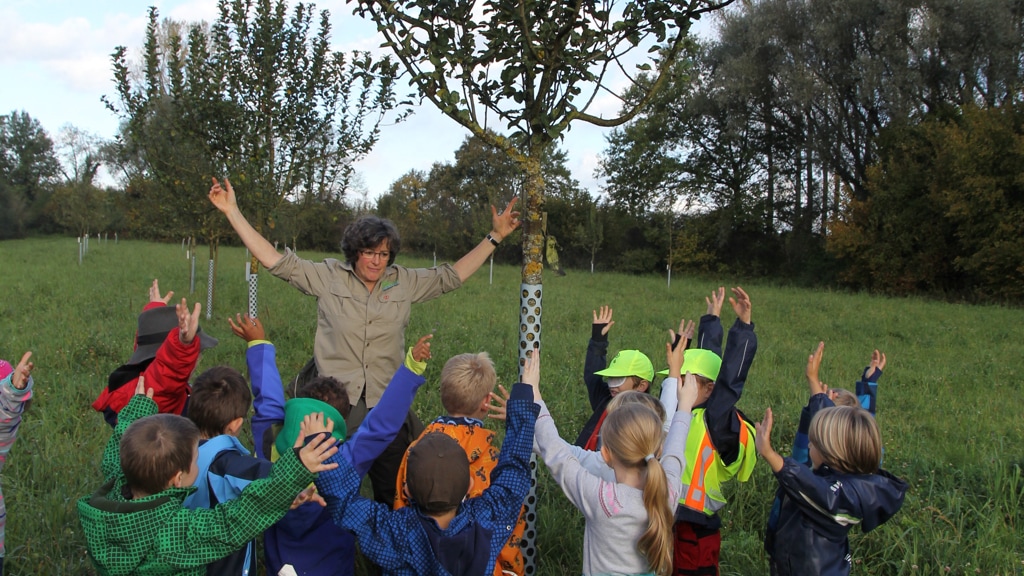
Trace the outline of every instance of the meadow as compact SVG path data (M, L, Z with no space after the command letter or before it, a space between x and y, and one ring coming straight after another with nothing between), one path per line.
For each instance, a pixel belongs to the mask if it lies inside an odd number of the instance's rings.
M878 418L885 445L884 466L911 484L902 511L891 521L865 536L854 529L851 539L856 574L1023 574L1024 566L1024 428L1021 411L1024 406L1024 310L793 288L729 277L686 277L632 276L571 270L566 277L547 276L544 283L541 388L564 438L573 439L590 413L581 376L593 310L606 303L614 309L610 354L627 347L644 350L661 369L668 329L676 327L681 317L696 319L705 311L704 297L716 286L741 284L751 296L759 346L739 408L757 421L769 405L775 413L774 446L787 455L808 390L803 375L807 357L820 339L826 343L821 380L832 386L852 387L875 347L888 354L888 366L880 383ZM179 245L93 239L81 267L74 238L46 238L0 242L0 356L16 362L24 350L34 351L36 394L1 476L8 511L6 567L8 574L92 574L75 508L76 500L102 484L98 461L111 430L89 406L105 384L108 373L129 357L137 319L152 279L159 278L161 288L206 305L207 248L198 250L196 294L189 294L189 265ZM495 362L500 382L507 386L517 379L519 268L495 265L491 283L486 265L458 291L414 307L406 341L433 332L433 358L415 408L424 422L441 413L437 381L444 360L460 352L488 350ZM776 483L762 461L749 483L730 485L730 502L723 514L722 574L767 574L762 544L763 528ZM316 315L315 300L261 271L259 313L277 347L280 370L286 379L294 375L311 354ZM583 521L539 466L538 575L579 574ZM201 322L221 343L201 356L199 371L221 363L244 368L244 343L231 334L225 317L246 310L245 249L224 246L220 252L212 320ZM429 267L429 260L400 256L399 264ZM727 303L722 316L727 329L735 318ZM300 255L314 260L333 255L305 252Z

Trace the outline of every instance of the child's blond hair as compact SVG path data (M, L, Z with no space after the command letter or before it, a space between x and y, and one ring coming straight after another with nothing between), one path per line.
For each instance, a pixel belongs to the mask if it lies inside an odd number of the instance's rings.
M442 405L449 415L471 415L477 413L481 405L493 390L497 380L493 363L486 352L458 354L448 360L442 370L440 387Z
M868 474L877 472L882 455L882 444L878 427L874 418L868 411L858 407L836 406L820 410L811 421L809 432L809 440L821 455L823 462L840 472L856 474Z
M128 426L120 441L119 448L120 464L129 488L151 494L162 492L178 472L188 472L191 468L201 433L196 424L187 418L171 414L155 414L137 420Z
M648 527L637 543L638 549L645 555L653 572L659 575L668 575L672 570L673 540L672 530L674 515L668 501L668 480L659 460L662 440L662 421L655 411L639 403L622 403L613 411L609 411L601 429L603 444L617 461L626 466L638 468L646 471L646 480L643 489L643 502L648 515Z

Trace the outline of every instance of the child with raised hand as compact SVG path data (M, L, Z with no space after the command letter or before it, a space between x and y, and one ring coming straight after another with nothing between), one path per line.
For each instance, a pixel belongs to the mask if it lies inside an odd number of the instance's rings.
M607 405L606 413L610 414L622 406L628 404L640 404L654 411L663 423L663 439L670 429L672 421L670 417L676 410L678 404L677 395L677 385L680 375L680 368L683 363L683 352L687 347L693 336L695 322L682 319L679 326L679 333L669 330L669 342L667 346L666 353L670 368L659 373L665 375L674 374L662 382L661 398L655 399L652 395L635 390L629 390L616 394ZM583 467L593 474L609 481L614 481L614 473L599 451L587 450L574 445L570 448Z
M158 414L153 389L145 387L144 378L140 378L134 395L123 411L104 452L102 466L106 482L93 495L80 498L77 505L90 556L98 572L110 575L182 574L199 576L206 573L206 565L225 556L241 547L283 516L300 492L321 472L333 469L337 465L324 462L338 451L330 437L331 423L324 426L322 415L306 419L294 446L273 467L269 477L251 482L238 498L209 509L186 509L182 504L198 475L198 453L199 429L187 418L170 414Z
M574 444L587 450L596 450L600 448L600 431L603 420L607 415L607 405L615 395L625 391L633 390L648 393L654 374L653 365L648 357L638 350L620 350L612 360L611 364L607 364L608 336L610 328L614 325L613 310L607 306L603 306L593 312L592 334L588 344L584 368L584 382L587 388L589 401L593 412L579 434Z
M792 457L807 466L811 464L808 452L808 433L811 417L820 407L825 395L834 405L860 407L869 411L874 416L876 412L877 384L886 365L886 356L877 349L873 351L869 365L864 370L861 379L856 382L856 395L845 389L839 388L830 388L821 381L819 375L824 349L824 342L819 342L815 352L809 356L805 372L810 392L810 398L807 406L802 410L797 432L793 442Z
M850 574L852 558L847 534L853 525L860 525L864 533L872 530L892 517L902 506L907 487L904 481L879 468L882 444L877 424L870 412L858 407L834 406L822 391L818 410L812 416L809 431L811 469L792 458L783 458L772 448L770 438L773 421L771 407L766 410L764 420L756 425L756 448L769 464L779 484L777 495L779 510L775 525L766 529L765 548L769 556L770 571L773 576L816 574L842 576Z
M33 352L29 351L24 353L17 366L13 367L8 361L0 359L0 471L5 466L7 456L16 438L23 414L31 400L33 393L33 381L31 374L35 364L30 360ZM2 576L5 553L5 535L6 513L5 498L0 490L0 576Z
M305 383L296 390L294 398L286 402L281 378L275 360L275 346L268 340L262 322L257 318L237 314L235 320L229 319L233 333L247 342L246 356L256 409L252 421L257 456L276 461L294 439L306 414L322 412L330 415L335 439L344 442L347 429L344 419L348 414L349 400L344 385L332 377L320 376ZM277 574L288 565L298 574L321 576L348 576L355 573L355 539L352 533L335 525L321 500L312 500L293 509L264 533L264 550L268 573ZM338 458L349 463L362 475L398 432L424 379L422 375L431 356L430 349L432 335L424 335L409 349L405 361L394 375L376 407L370 411L360 428L364 433L353 436L341 445Z
M537 425L535 448L570 501L583 514L586 522L582 574L647 574L668 575L672 568L672 510L680 495L685 443L690 424L692 407L697 397L696 379L688 372L684 378L677 379L677 410L672 416L672 423L663 445L662 421L655 411L637 403L625 404L608 413L602 426L603 444L600 453L614 473L614 480L608 480L587 470L576 456L571 446L561 438L546 406L537 394L541 411ZM671 340L666 349L673 350Z
M741 287L734 287L729 301L737 318L730 329L724 352L722 348L723 333L720 314L725 298L725 287L720 287L706 299L707 312L700 320L695 347L685 351L685 369L696 376L699 392L693 411L693 418L686 442L685 467L682 474L683 492L676 508L674 569L677 574L691 575L718 574L721 539L721 519L718 513L726 504L723 488L724 483L734 478L743 483L749 479L756 461L756 453L753 442L754 425L735 407L742 394L757 347L757 339L751 317L751 299Z
M533 401L533 389L539 380L539 360L535 352L526 362L521 383L514 384L505 407L506 434L497 465L491 474L490 485L478 497L467 497L472 487L469 459L460 445L446 433L434 432L421 437L408 453L406 487L411 499L409 506L394 510L359 495L362 475L350 464L336 457L341 466L334 472L321 476L316 483L337 525L356 532L361 552L387 574L417 575L460 574L478 576L491 573L500 551L508 540L530 487L530 456L538 407ZM366 432L365 422L350 440L355 441Z
M198 362L201 351L217 345L218 341L200 330L199 323L200 304L196 302L194 311L189 311L185 299L175 306L169 306L174 291L161 295L157 279L149 286L149 300L139 315L133 353L126 363L115 369L109 376L107 385L91 406L103 414L105 421L113 427L117 422L117 415L130 400L138 378L143 375L155 391L154 397L160 413L184 414L190 392L188 382Z
M491 475L500 457L500 448L494 445L495 433L484 426L483 420L491 412L495 419L504 419L502 397L494 394L497 378L493 363L486 352L458 354L449 359L441 370L440 385L441 400L446 413L429 424L419 438L411 444L410 449L423 437L434 432L444 433L454 439L465 452L468 459L473 480L468 497L473 498L481 495L490 484ZM494 576L523 576L525 569L520 543L526 526L525 515L521 513L508 541L501 551L493 570ZM407 475L409 451L407 451L400 465L396 482L396 496L394 505L396 509L410 505L412 501L407 486ZM490 403L496 399L496 406Z

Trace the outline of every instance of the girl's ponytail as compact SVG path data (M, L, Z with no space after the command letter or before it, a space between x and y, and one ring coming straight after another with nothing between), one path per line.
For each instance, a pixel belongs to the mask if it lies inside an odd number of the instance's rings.
M652 571L659 576L667 576L671 573L673 549L672 534L673 511L668 501L668 482L664 471L656 455L660 453L662 440L662 421L655 412L642 404L624 404L608 414L601 430L603 443L617 460L624 465L639 468L645 472L646 481L643 490L643 499L648 518L648 527L638 542L638 548L645 555Z
M672 538L673 512L668 504L668 484L666 475L658 459L652 457L647 462L647 478L643 491L643 501L648 514L648 528L638 541L639 548L646 555L653 571L660 576L670 575L673 564L673 545Z

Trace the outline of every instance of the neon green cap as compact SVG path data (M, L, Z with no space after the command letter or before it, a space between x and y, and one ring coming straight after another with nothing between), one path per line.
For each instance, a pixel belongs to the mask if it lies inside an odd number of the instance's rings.
M709 350L697 348L685 350L682 371L705 377L713 381L717 380L721 367L722 361L721 357ZM666 369L658 372L659 375L668 375L670 370Z
M653 364L647 356L638 350L622 350L616 354L608 367L603 370L595 372L597 375L609 377L621 377L636 376L649 382L653 379L654 373Z

